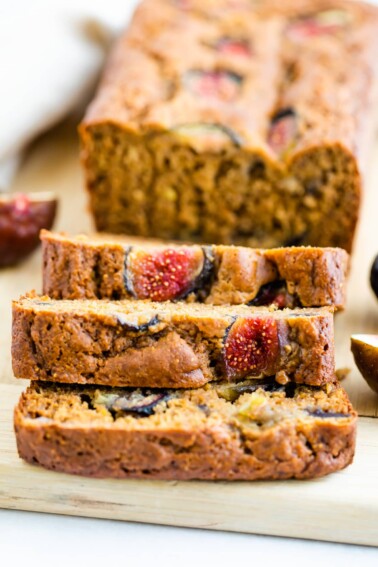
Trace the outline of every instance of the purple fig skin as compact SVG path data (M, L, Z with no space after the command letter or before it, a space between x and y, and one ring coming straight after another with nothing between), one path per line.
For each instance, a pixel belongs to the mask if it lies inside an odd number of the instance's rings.
M57 207L57 199L53 194L47 193L33 193L29 194L18 194L2 195L0 198L0 267L12 266L20 262L35 250L38 246L40 242L39 235L41 229L51 229L56 215Z
M377 255L372 265L370 275L370 281L371 287L374 292L378 300L378 255Z

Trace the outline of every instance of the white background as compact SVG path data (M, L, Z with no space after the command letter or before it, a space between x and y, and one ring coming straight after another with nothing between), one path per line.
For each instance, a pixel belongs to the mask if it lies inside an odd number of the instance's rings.
M69 517L13 511L0 511L0 566L7 567L22 565L26 567L62 566L109 567L137 566L162 567L182 567L189 565L196 567L219 567L226 565L233 567L268 567L275 565L279 567L378 567L378 550L374 548L241 534L168 527Z

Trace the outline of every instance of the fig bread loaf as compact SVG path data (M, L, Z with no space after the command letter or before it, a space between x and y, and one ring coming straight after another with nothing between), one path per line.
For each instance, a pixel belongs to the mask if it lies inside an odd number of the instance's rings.
M352 462L355 447L356 415L343 389L335 382L321 388L295 385L280 385L273 379L240 383L214 384L192 390L117 389L34 383L23 393L13 416L19 455L29 463L41 465L47 469L86 476L116 478L244 480L269 479L306 479L319 477L343 468Z
M344 308L346 296L346 281L349 264L348 254L342 249L328 248L295 247L262 250L243 247L216 245L207 246L162 244L151 241L124 238L110 235L103 236L95 235L90 237L83 235L73 236L43 231L41 235L43 255L43 293L55 299L150 299L156 301L178 300L195 301L219 305L224 304L275 305L280 308L334 306L339 309Z
M240 380L248 376L256 378L276 374L278 380L320 385L333 380L334 370L333 308L282 310L264 307L234 306L217 306L195 303L137 301L131 300L52 300L47 297L25 297L13 303L12 357L14 375L19 378L87 384L118 386L173 388L199 387L210 381L216 381L224 378Z
M371 5L345 0L299 0L258 2L226 0L144 0L138 8L128 29L118 42L111 56L97 94L81 125L82 159L91 208L99 231L202 242L267 247L296 245L333 246L351 250L360 204L361 176L364 172L367 146L374 128L372 111L377 86L378 10Z

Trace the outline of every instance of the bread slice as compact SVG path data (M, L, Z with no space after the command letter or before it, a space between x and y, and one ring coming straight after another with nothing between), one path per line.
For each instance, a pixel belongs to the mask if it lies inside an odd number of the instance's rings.
M312 307L332 305L339 309L345 306L346 283L349 261L348 253L338 248L293 247L263 250L232 246L212 245L208 246L163 244L156 241L118 237L113 235L73 236L43 231L41 235L43 254L43 293L55 299L123 299L184 300L188 302L197 301L213 304L241 304L266 305L273 303L279 307Z
M341 469L352 462L355 447L356 415L343 389L336 383L331 383L322 388L293 385L280 386L273 378L261 382L247 381L240 383L214 384L192 390L146 390L116 389L33 383L22 395L13 415L19 455L28 462L53 470L87 476L114 478L254 480L259 479L307 479L322 476Z
M208 382L224 378L241 379L247 376L259 377L278 373L280 381L296 381L314 385L323 384L333 379L334 358L333 313L331 308L285 310L275 310L263 307L229 306L144 301L52 300L46 297L27 297L13 303L13 341L12 345L13 369L16 377L29 379L115 386L197 388Z

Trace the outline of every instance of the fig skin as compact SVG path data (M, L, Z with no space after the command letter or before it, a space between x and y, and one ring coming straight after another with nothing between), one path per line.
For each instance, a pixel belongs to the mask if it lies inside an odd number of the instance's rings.
M0 195L0 268L17 264L34 251L40 243L39 234L41 229L51 229L56 215L57 205L57 198L51 193L44 193L19 194Z
M373 390L378 394L378 335L362 335L352 335L351 340L351 349L356 364L363 377L370 387Z
M234 38L225 36L219 39L215 47L218 52L222 54L231 56L235 57L244 57L242 58L250 57L252 53L249 41L241 38Z
M234 100L238 96L241 85L243 81L243 77L231 70L227 70L223 69L215 70L191 69L184 74L183 79L183 84L193 95L213 99L218 99L227 102Z
M378 255L377 255L372 265L370 275L370 283L371 287L374 292L378 300Z
M296 112L291 106L277 111L271 118L271 125L268 134L268 144L275 153L280 156L284 156L295 144L298 131L298 117Z

